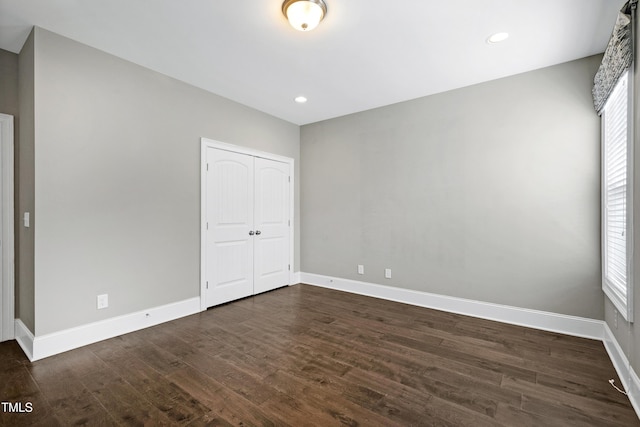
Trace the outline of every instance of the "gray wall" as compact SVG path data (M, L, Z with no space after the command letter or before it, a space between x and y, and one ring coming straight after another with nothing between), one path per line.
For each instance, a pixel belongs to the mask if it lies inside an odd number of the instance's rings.
M0 49L0 113L9 114L14 116L14 132L15 170L16 178L19 174L20 158L20 153L21 147L19 137L21 124L19 106L19 57L17 54ZM27 298L21 302L25 303L29 308L22 313L32 313L29 315L25 314L26 321L33 325L33 299ZM15 264L16 266L16 287L20 286L21 273L25 270L20 268L21 258L16 254ZM19 235L20 231L16 225L15 229L16 237L16 247L24 243L23 236ZM20 312L21 301L19 299L20 292L16 292L16 298L15 305L17 314L21 313ZM18 212L19 200L21 193L17 191L15 193L15 199L16 215ZM16 190L18 183L16 182Z
M301 245L297 228L295 270L355 279L430 292L599 319L603 318L599 249L599 121L591 108L590 87L600 57L593 57L500 80L306 126L296 126L38 28L20 55L20 113L29 119L19 127L28 133L22 154L18 211L30 210L36 222L24 233L18 255L26 269L35 256L34 279L25 278L19 286L20 316L36 336L199 295L199 138L203 136L295 158L296 164L296 220L305 238ZM96 311L95 296L109 292L110 309ZM393 268L393 279L383 279L383 268ZM365 264L366 275L356 275L356 264ZM29 233L35 232L35 246L29 247Z
M603 296L600 283L600 177L599 120L592 107L591 86L600 57L596 56L498 80L301 127L302 219L302 271L508 305L597 319L603 319ZM365 264L365 275L357 275L356 264ZM393 279L384 279L384 268L392 268Z
M35 62L34 33L32 32L26 41L19 55L18 67L19 75L19 119L18 123L19 137L15 146L15 245L16 318L20 318L31 331L35 331L35 300L34 277L34 228L23 228L21 219L24 212L30 212L34 220L34 166L35 116L34 66Z
M35 213L35 334L39 335L194 297L199 296L200 182L200 136L295 158L296 163L296 182L299 182L299 127L44 30L35 28ZM96 311L96 295L108 292L110 307L105 310ZM295 189L296 221L299 225L299 190ZM296 243L296 267L299 259L299 243Z
M18 116L18 55L11 52L0 49L0 113Z

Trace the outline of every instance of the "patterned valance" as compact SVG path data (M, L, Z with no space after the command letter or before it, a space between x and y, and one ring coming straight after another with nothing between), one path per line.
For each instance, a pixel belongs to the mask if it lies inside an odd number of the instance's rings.
M638 0L630 0L624 5L619 14L610 39L605 51L603 59L594 79L594 85L592 91L595 109L599 114L620 77L631 65L633 60L633 31L632 16Z

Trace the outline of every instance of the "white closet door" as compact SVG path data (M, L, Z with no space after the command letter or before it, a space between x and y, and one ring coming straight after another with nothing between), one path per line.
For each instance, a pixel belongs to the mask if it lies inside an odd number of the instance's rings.
M286 163L255 157L255 212L254 225L256 232L254 254L254 293L256 294L289 284L289 251L290 213L289 204L290 198L289 165Z
M207 147L207 161L208 165L207 180L206 214L208 225L206 244L206 278L208 285L206 303L208 307L252 295L253 291L254 236L249 234L254 231L254 157L246 155Z

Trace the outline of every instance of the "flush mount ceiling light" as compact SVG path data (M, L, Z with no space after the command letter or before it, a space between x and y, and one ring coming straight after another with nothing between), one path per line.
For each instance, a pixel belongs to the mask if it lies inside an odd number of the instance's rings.
M307 98L304 96L298 96L294 98L294 101L297 103L302 104L307 102Z
M487 43L493 44L501 42L505 40L509 37L509 34L505 32L501 32L493 34L487 39Z
M282 11L285 16L293 28L300 31L309 31L315 28L325 16L327 12L326 3L322 0L285 0L282 6Z

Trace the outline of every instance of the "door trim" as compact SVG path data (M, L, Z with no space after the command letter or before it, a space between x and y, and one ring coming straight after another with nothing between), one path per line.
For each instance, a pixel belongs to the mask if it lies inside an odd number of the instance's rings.
M15 268L14 207L14 117L6 114L0 114L0 152L2 172L0 178L1 183L2 199L1 219L2 223L1 243L2 247L2 286L1 293L2 315L0 319L0 341L10 340L15 338L15 278L14 274Z
M287 157L218 141L202 137L201 140L201 174L200 189L201 195L200 234L200 301L201 311L207 310L206 301L206 226L206 175L207 171L206 152L207 148L212 148L234 152L281 162L289 164L290 178L289 207L290 224L289 243L289 266L290 264L288 285L292 284L294 261L294 246L295 238L294 234L295 226L294 221L295 217L294 200L295 191L294 172L294 159Z

